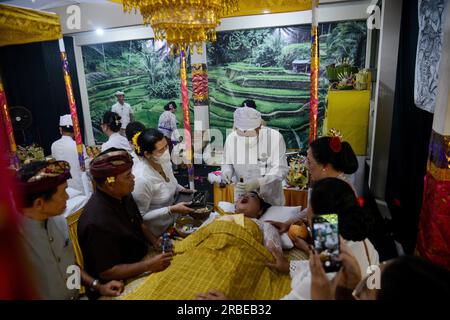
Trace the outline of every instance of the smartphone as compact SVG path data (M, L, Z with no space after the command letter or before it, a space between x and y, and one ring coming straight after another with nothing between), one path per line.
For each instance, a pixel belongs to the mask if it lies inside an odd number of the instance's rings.
M339 256L340 252L339 227L337 214L326 214L328 215L313 216L312 222L314 249L320 256L325 272L335 272L339 270L342 264L337 260Z

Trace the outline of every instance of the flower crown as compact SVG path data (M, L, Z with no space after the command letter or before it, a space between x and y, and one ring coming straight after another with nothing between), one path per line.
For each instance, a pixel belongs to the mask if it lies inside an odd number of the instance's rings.
M328 136L332 138L331 139L329 145L331 150L336 153L340 152L342 149L342 143L343 139L342 135L338 130L334 129L330 129L328 133Z
M140 147L138 143L138 140L139 136L143 133L140 131L138 132L133 136L132 141L134 147L136 151L136 155L137 154L139 155L141 152Z

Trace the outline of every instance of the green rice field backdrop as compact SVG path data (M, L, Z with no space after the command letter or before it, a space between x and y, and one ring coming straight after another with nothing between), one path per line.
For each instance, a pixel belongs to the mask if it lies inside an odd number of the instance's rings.
M309 125L309 100L310 84L309 73L311 33L309 24L289 27L255 29L221 32L217 33L217 42L207 44L209 95L210 127L220 129L224 135L226 130L232 128L234 111L246 99L254 99L268 126L279 130L284 135L288 149L304 149L307 145ZM179 59L170 55L166 43L149 39L117 42L84 46L82 48L92 123L96 141L101 142L106 140L100 129L101 115L117 101L113 93L122 89L126 94L126 100L134 110L136 120L143 122L146 126L156 128L163 106L170 100L176 101L179 106L176 113L180 128L182 128L182 116L179 71ZM320 72L319 94L320 98L319 113L319 125L323 119L326 94L329 83L325 77L325 66L348 57L356 66L364 67L366 42L366 22L362 20L319 24ZM190 101L191 119L193 119L193 102ZM189 73L188 77L189 89L191 95L191 77Z

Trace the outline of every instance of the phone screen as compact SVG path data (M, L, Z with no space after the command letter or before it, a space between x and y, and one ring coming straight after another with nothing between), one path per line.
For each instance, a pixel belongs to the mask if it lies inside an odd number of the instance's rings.
M337 214L330 214L326 215L315 216L313 219L313 234L315 251L320 254L320 257L325 270L325 272L331 272L338 271L340 267L340 262L336 260L339 257L340 251L338 218Z

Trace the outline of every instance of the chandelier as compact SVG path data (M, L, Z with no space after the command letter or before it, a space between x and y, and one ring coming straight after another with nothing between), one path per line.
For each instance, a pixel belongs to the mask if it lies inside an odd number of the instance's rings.
M216 28L220 23L221 17L226 16L238 10L238 0L122 0L124 11L129 12L139 10L144 19L144 23L151 26L154 32L156 40L166 40L169 46L173 49L181 49L185 50L190 46L192 51L193 46L197 46L197 50L201 50L203 41L216 41Z

